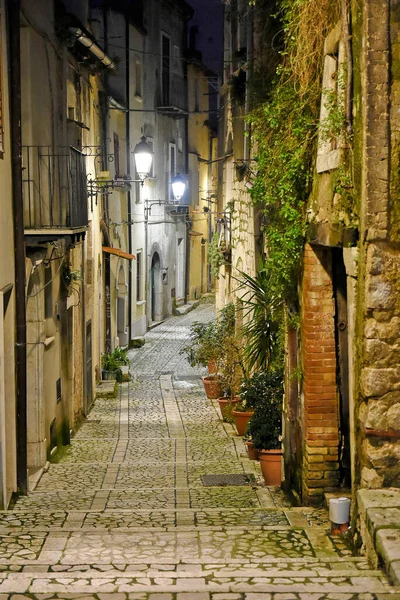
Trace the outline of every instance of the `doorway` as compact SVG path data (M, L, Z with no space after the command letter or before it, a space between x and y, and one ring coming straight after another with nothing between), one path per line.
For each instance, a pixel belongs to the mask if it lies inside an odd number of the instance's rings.
M162 305L161 282L161 272L160 259L159 255L156 251L152 257L151 270L151 317L152 321L158 321L162 320Z
M177 238L177 252L176 275L176 294L177 300L183 299L185 294L184 277L184 245L183 238Z
M339 405L340 427L339 433L340 445L339 449L340 471L340 485L347 488L351 486L351 464L350 431L349 386L349 363L348 340L348 314L347 291L347 278L345 266L343 258L343 250L335 247L332 251L332 270L333 290L335 302L335 333L337 376L337 385L339 392Z

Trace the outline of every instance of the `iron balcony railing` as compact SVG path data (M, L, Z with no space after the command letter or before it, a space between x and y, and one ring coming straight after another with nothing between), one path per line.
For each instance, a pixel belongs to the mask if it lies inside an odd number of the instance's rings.
M67 147L55 150L49 146L22 146L23 172L24 222L26 229L47 229L51 228L76 229L88 226L88 211L86 181L85 156L77 150L71 147Z
M186 82L183 77L171 73L168 79L163 80L160 92L158 107L158 112L164 113L162 112L175 111L185 113L188 109L187 95Z

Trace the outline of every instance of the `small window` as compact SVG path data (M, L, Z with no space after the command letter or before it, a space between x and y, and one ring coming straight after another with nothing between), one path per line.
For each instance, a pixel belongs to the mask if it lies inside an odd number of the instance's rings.
M174 199L172 191L172 186L171 184L172 180L176 174L176 145L171 143L169 145L169 163L168 167L169 175L168 188L169 192L167 195L170 201L173 201Z
M140 60L136 59L135 66L135 94L136 98L142 98L142 71L141 64Z
M175 45L174 44L173 61L173 65L175 69L178 69L180 66L181 62L180 55L180 51L179 46Z
M142 299L142 255L141 251L137 251L136 254L136 298L137 302L141 301Z
M170 66L171 58L171 47L170 38L166 34L162 34L161 45L162 52L161 57L161 98L163 106L169 106L170 102L170 74L171 64Z

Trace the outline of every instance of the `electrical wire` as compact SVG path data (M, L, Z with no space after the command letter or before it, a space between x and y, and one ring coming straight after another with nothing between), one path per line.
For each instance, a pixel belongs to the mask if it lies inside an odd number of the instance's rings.
M26 298L33 298L40 294L49 284L53 282L53 281L56 277L61 269L61 267L65 259L65 255L61 256L63 257L57 257L62 259L59 266L56 272L50 281L49 281L39 290L34 294L28 294L27 293Z

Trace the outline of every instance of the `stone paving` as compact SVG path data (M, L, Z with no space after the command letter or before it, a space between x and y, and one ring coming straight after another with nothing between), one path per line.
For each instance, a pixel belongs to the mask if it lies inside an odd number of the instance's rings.
M120 385L117 399L97 399L92 411L66 450L57 456L28 497L19 497L8 511L0 512L0 600L68 600L389 600L400 599L400 590L391 586L383 573L371 566L366 558L354 556L345 539L330 537L327 512L321 508L292 507L279 488L267 488L261 481L258 463L248 460L243 443L230 424L222 423L215 402L206 400L200 379L201 371L192 368L179 353L194 320L206 322L214 317L212 305L203 304L186 316L171 318L147 334L145 347L130 352L132 381ZM204 486L202 476L220 474L249 474L248 486Z

